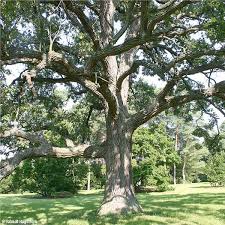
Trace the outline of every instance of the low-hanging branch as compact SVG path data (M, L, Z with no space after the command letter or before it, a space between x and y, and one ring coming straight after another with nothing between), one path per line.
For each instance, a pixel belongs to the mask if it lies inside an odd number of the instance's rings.
M46 157L67 158L78 157L76 156L87 158L103 158L104 153L105 149L105 141L97 145L82 144L76 145L72 144L65 147L60 147L52 146L45 138L42 132L38 132L34 133L30 132L26 132L15 127L0 133L0 138L13 137L11 136L22 138L27 140L35 147L30 147L26 149L17 151L12 157L7 158L0 161L0 180L10 175L13 171L23 160L28 159L42 157Z

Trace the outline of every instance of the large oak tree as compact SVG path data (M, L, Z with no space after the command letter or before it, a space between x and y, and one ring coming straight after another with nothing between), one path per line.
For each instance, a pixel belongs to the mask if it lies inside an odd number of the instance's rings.
M88 158L104 158L106 163L107 177L104 199L99 210L100 215L112 213L135 212L143 211L136 199L132 185L131 146L132 135L135 129L160 113L173 107L178 107L193 101L197 102L203 107L210 103L224 114L222 106L225 96L225 80L217 83L211 76L212 72L225 70L224 56L225 52L224 42L225 38L224 1L220 0L143 0L106 0L102 1L88 0L79 1L71 0L58 0L8 1L4 0L0 2L2 11L0 23L1 31L1 65L3 73L6 65L26 64L26 68L12 84L18 87L27 84L34 96L38 98L38 86L50 83L78 84L74 94L89 92L99 99L100 105L104 113L106 131L104 140L100 144L94 145L83 143L76 145L70 143L64 147L57 147L48 142L42 133L29 132L16 127L1 130L0 138L6 138L12 136L27 139L30 143L30 147L24 150L17 151L13 156L1 161L0 171L1 179L10 174L20 162L27 158L48 156L57 157L69 157L82 156ZM142 109L136 110L130 108L132 88L136 81L137 71L141 68L144 75L155 77L165 82L165 86L154 96L145 96L145 103ZM201 84L192 77L197 73L209 79L208 86Z

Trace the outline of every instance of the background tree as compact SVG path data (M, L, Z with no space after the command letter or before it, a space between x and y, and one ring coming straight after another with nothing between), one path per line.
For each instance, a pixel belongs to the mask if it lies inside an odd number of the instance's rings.
M26 1L1 1L1 64L4 78L6 77L5 66L21 63L25 64L25 68L13 83L13 89L18 90L19 87L25 87L25 91L30 93L29 103L38 106L44 92L49 103L52 99L50 88L54 88L54 83L64 83L72 88L74 95L88 91L94 95L104 115L105 132L104 139L101 143L83 143L66 145L65 140L61 146L56 146L45 138L40 125L37 133L26 129L22 123L8 130L4 124L0 137L5 138L15 136L27 140L27 145L15 150L14 154L1 162L0 170L2 178L10 174L21 161L27 158L48 156L57 157L72 157L81 155L87 158L103 157L106 162L106 175L105 196L99 211L100 216L111 213L134 212L140 212L141 208L135 197L132 182L131 169L131 141L134 130L163 111L173 107L179 107L192 101L200 102L203 107L211 104L223 113L222 105L225 98L225 80L217 83L211 78L211 72L224 70L224 2L219 0L210 1L205 0L137 1L66 1L60 0L48 1L36 0L31 3ZM131 110L129 97L134 82L133 75L141 65L144 74L154 76L166 82L164 88L151 97L143 108L137 111ZM201 84L190 75L201 73L209 79L208 87ZM19 96L25 94L23 89ZM196 39L194 34L199 35Z
M206 145L212 155L218 153L216 152L221 152L225 151L225 123L223 122L220 127L218 127L217 131L213 130L207 125L195 128L194 135L201 138L204 138L205 145Z
M214 155L211 155L208 160L207 163L205 170L208 180L211 184L213 186L225 186L225 152L218 152Z
M181 167L182 177L182 181L183 183L190 182L198 182L204 173L205 162L208 155L208 149L204 146L198 141L189 139L186 143L186 147L182 150L181 155L182 161L181 159L182 164Z
M176 151L175 151L173 139L169 137L168 133L166 132L166 128L165 123L161 122L160 124L152 124L148 127L139 128L135 132L133 138L133 148L132 152L133 164L133 170L134 184L137 189L142 187L149 186L156 186L158 191L164 191L168 189L170 181L171 181L170 172L173 164L179 162L179 157Z

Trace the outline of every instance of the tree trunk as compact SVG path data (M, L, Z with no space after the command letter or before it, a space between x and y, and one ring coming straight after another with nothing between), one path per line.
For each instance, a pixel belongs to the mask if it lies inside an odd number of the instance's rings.
M173 184L176 185L176 164L174 162L173 167Z
M176 126L175 141L175 150L177 153L178 149L178 140L179 142L178 137L178 131L179 133L178 122ZM174 162L173 167L173 182L175 186L176 184L176 165Z
M105 195L101 206L99 211L99 215L116 214L124 214L136 212L141 212L142 209L137 200L135 196L132 180L131 152L131 138L132 134L126 129L126 125L120 119L116 122L112 122L107 126L108 148L105 156L106 168L106 176L107 176L105 188Z
M87 190L90 191L91 189L91 177L90 164L90 160L88 160L88 167L87 180Z
M185 170L186 164L184 160L182 168L182 173L183 183L187 183L186 182Z

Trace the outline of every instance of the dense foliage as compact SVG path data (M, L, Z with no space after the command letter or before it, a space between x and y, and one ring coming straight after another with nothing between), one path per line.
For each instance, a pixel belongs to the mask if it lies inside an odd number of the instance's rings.
M177 182L191 182L208 181L213 185L224 185L225 173L224 151L219 151L223 146L224 124L220 129L220 133L211 137L217 137L218 142L213 145L213 149L210 149L209 140L203 141L198 138L200 130L192 123L179 120L179 148L175 152L175 143L173 130L171 116L166 116L162 118L158 117L154 122L136 130L133 137L133 151L132 155L133 173L134 184L137 191L143 190L147 187L151 187L150 190L162 191L167 190L172 182L173 169L173 165L176 164ZM103 188L105 183L105 164L101 161L86 161L75 159L66 159L42 158L40 159L26 160L13 174L1 182L0 192L3 193L27 191L39 193L44 196L54 196L55 192L67 191L74 193L78 190L87 188L88 171L90 171L90 183L91 189L96 189ZM164 123L169 120L171 123ZM50 134L48 138L52 138ZM215 153L214 149L218 149Z
M211 184L213 186L225 186L225 152L220 152L213 155L211 155L208 160L205 168L205 172L207 175L208 180Z
M174 146L174 142L172 138L167 134L165 124L161 122L159 125L153 124L148 127L139 128L134 134L133 139L133 172L134 184L137 189L141 187L147 186L151 186L156 187L157 190L162 191L167 190L171 179L170 176L170 170L173 163L178 163L179 157L176 152Z
M78 189L79 189L85 185L85 180L87 173L87 165L82 161L75 159L61 159L43 158L38 159L28 160L23 162L22 166L17 168L13 176L12 182L16 188L21 191L27 191L31 192L38 193L43 196L48 197L54 196L55 193L59 192L68 191L66 192L76 193Z

